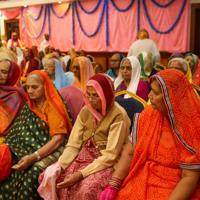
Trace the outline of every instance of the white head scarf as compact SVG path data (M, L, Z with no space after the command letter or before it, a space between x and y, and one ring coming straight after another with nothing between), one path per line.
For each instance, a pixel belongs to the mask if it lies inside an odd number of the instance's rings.
M136 94L136 93L140 79L141 70L141 66L139 61L136 56L130 56L125 58L121 61L120 66L121 68L122 62L126 59L128 59L131 63L132 69L131 80L129 85L127 89L127 91L129 91L135 94ZM119 75L118 76L115 80L114 83L114 85L115 91L119 86L124 80L122 77L121 71L119 71ZM126 98L132 98L127 94L123 97Z

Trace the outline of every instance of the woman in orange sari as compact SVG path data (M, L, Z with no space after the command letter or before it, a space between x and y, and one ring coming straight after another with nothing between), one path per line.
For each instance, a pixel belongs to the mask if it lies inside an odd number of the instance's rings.
M90 77L94 75L94 73L91 61L86 57L76 57L74 61L72 66L72 70L74 74L75 79L72 83L71 85L73 85L77 87L83 91L84 91L86 84Z
M20 200L37 199L41 199L37 192L39 174L48 166L57 161L63 150L67 139L71 131L72 125L72 121L71 116L68 110L55 87L45 72L37 70L29 74L26 81L26 85L28 102L24 106L16 120L13 127L5 138L4 142L0 147L0 153L2 149L5 151L5 155L0 154L0 199L16 199Z
M123 151L122 156L115 172L106 190L100 195L99 199L121 199L132 200L136 199L147 200L166 200L189 199L196 200L200 199L200 189L199 185L200 173L200 138L199 134L200 128L200 103L191 85L183 73L175 69L164 70L153 76L150 80L152 90L149 95L151 103L140 115L136 113L132 133L129 138L129 142ZM124 180L122 186L121 185L122 180ZM116 191L120 189L118 193Z
M14 122L14 121L20 112L26 101L26 95L24 91L20 88L16 86L18 79L19 81L20 75L20 70L16 63L13 62L7 59L2 59L0 62L0 145L11 128Z

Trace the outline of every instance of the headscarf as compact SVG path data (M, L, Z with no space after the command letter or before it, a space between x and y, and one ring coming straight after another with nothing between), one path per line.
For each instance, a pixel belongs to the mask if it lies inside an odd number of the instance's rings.
M62 100L58 92L54 86L52 82L49 78L47 74L43 71L37 70L33 71L29 74L37 74L41 80L44 87L46 99L49 104L54 110L57 114L59 114L65 123L68 133L68 135L71 131L72 127L72 121L70 121L69 113L68 113L67 109ZM38 111L37 111L35 103L30 99L28 95L27 95L29 106L29 107L33 112L47 123L48 126L48 119L46 115Z
M141 29L139 32L137 37L139 38L137 39L148 39L149 38L149 34L148 33L145 29Z
M97 74L93 76L92 76L87 83L84 93L88 92L87 91L87 86L93 86L96 91L98 95L101 100L102 106L102 111L101 113L96 110L92 108L87 98L85 96L84 99L85 103L90 112L92 113L95 118L99 122L106 113L111 106L114 102L114 88L113 83L110 78L106 75L102 74Z
M155 65L155 60L153 56L150 52L143 52L138 55L140 61L141 69L141 76L148 77L149 77L152 72L153 69Z
M184 71L184 72L190 83L192 83L192 74L188 63L185 59L181 58L175 58L171 59L168 63L168 67L170 67L171 62L176 61L178 61L181 65Z
M200 86L200 59L198 58L197 57L197 62L195 70L193 74L193 84L196 84L194 85Z
M192 70L192 74L193 74L196 68L197 64L198 58L195 54L189 53L185 55L184 58L186 58L188 56L192 56L194 61L194 66Z
M69 55L71 60L70 64L69 71L72 71L72 68L73 62L77 55L75 49L74 48L70 48L68 52ZM68 71L68 70L67 69L67 71Z
M21 66L21 64L24 58L23 59L23 54L22 50L18 47L16 47L17 58L17 62L18 66Z
M24 59L21 64L21 72L23 77L25 77L31 72L34 70L38 70L39 68L39 63L34 57L34 55L32 49L26 48L27 49L28 49L30 57L28 61L27 61L24 55ZM26 69L26 66L27 62L29 62L28 67L28 69Z
M182 54L178 52L175 52L171 54L169 58L169 61L174 58L183 58L183 55Z
M13 35L15 33L12 33L11 36L11 48L15 47L14 46L14 44ZM16 42L17 42L17 47L22 48L23 48L23 47L21 42L18 38Z
M10 66L6 85L0 85L0 89L4 91L0 93L0 113L1 111L0 119L1 123L0 124L0 135L5 135L9 131L12 126L14 121L20 112L26 101L26 95L24 91L19 87L16 86L17 83L20 77L20 70L16 63L10 60L7 61L10 63Z
M57 89L58 90L66 86L68 86L66 78L62 67L60 63L57 59L49 58L52 59L55 61L55 80L53 82L55 86Z
M91 61L86 57L78 57L74 59L78 59L79 64L80 68L80 80L76 77L75 76L75 81L73 81L72 85L74 85L79 88L83 91L84 91L86 84L90 77L94 75L94 73Z
M124 58L120 64L120 68L122 64L125 59L127 59L131 62L132 70L131 78L129 86L127 87L127 91L129 91L135 94L136 94L136 93L140 79L141 70L141 66L136 56L131 56ZM119 70L119 74L118 77L115 79L114 83L114 85L115 91L119 86L124 80L122 77L122 75L120 71ZM124 97L125 98L131 98L130 96L126 94Z
M0 50L0 60L5 59L11 60L12 61L16 63L17 63L17 57L14 52L6 47L1 47Z

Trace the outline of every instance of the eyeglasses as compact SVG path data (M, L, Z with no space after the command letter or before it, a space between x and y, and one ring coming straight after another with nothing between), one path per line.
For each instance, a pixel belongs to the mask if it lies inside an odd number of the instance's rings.
M111 59L110 62L117 62L121 60L117 60Z
M122 67L124 66L120 67L121 70L125 70L126 68L127 71L131 71L132 69L132 67Z
M45 65L46 68L55 69L55 66L49 65Z
M99 99L99 98L98 94L93 94L85 93L83 96L88 99L92 98L90 99L95 100Z

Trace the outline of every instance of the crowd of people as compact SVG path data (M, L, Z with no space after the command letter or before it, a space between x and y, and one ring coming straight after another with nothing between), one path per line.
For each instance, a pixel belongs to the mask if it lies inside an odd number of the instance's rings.
M194 53L187 53L186 55L176 52L169 57L168 66L162 66L160 54L154 41L150 39L147 31L143 29L138 32L138 39L131 45L127 56L118 52L114 53L110 59L110 68L95 62L95 58L82 50L78 54L73 47L66 54L57 49L52 48L48 34L44 34L44 39L39 48L35 47L30 48L24 47L17 34L13 32L10 40L3 42L0 52L0 199L23 200L39 199L52 200L113 200L117 199L166 200L189 199L200 200L200 138L197 133L200 128L200 61Z

